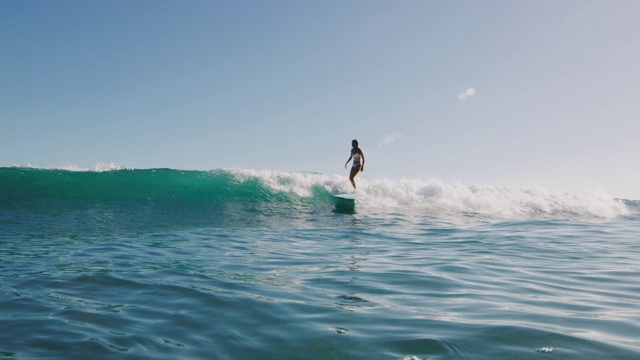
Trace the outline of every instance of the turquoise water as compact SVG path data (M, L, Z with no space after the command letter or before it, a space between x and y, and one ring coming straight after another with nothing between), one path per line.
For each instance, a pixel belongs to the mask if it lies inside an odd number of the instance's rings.
M0 337L0 358L35 358L171 358L236 359L243 358L332 359L640 359L640 219L638 202L590 192L554 193L546 190L449 184L436 180L360 180L360 201L353 208L337 205L331 194L349 191L346 178L322 174L243 170L185 171L167 169L95 171L73 171L25 168L0 168Z

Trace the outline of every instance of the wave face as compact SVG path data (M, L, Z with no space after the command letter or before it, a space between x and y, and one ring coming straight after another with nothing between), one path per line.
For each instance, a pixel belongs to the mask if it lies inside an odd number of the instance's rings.
M335 203L331 194L351 191L349 181L343 176L312 173L293 173L236 169L221 169L209 171L192 171L169 169L114 169L81 171L12 167L0 168L0 208L6 221L17 214L27 214L32 217L39 216L46 222L65 222L84 226L88 218L94 224L126 226L185 224L209 226L231 227L292 225L299 226L310 223L322 225L321 220L335 212ZM467 186L460 184L449 184L436 180L372 180L360 179L358 183L360 200L355 211L374 214L411 213L424 215L458 217L479 216L493 218L529 218L533 217L610 219L637 211L637 203L626 200L616 200L604 194L586 192L556 193L542 189L509 187Z

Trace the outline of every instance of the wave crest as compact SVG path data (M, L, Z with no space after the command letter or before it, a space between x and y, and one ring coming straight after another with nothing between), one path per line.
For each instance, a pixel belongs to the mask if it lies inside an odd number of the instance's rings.
M66 208L87 208L98 204L112 206L131 206L189 213L222 214L220 209L249 209L264 216L274 213L300 212L325 213L332 203L331 194L353 192L346 176L304 172L282 172L271 170L223 169L208 171L195 171L164 169L123 169L117 164L99 164L93 169L72 168L68 169L0 168L0 206L9 208L53 204ZM359 178L358 182L360 202L357 207L359 212L423 214L433 216L467 216L472 214L498 218L543 216L555 218L568 217L610 219L638 212L638 204L627 200L617 200L605 193L584 191L566 192L555 192L540 188L532 188L467 185L456 183L446 183L440 180L404 179L396 180Z

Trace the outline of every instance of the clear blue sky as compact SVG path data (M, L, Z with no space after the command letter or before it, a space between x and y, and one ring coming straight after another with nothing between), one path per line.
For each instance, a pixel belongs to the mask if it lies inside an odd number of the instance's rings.
M0 0L0 166L27 165L42 167L68 166L91 167L98 162L111 162L134 168L168 167L186 169L212 169L230 167L344 174L352 138L358 138L367 158L364 178L434 178L468 184L537 186L553 190L602 190L619 197L640 199L640 1L590 0L332 1L155 1L16 1Z

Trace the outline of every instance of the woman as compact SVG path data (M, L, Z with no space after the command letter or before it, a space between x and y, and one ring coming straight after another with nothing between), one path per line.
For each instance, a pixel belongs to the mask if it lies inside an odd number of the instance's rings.
M365 160L364 155L361 149L359 149L357 140L352 140L352 146L351 153L349 158L345 164L345 170L349 162L353 159L352 167L350 173L350 177L349 179L353 186L356 190L356 185L354 179L358 172L364 171L364 166Z

